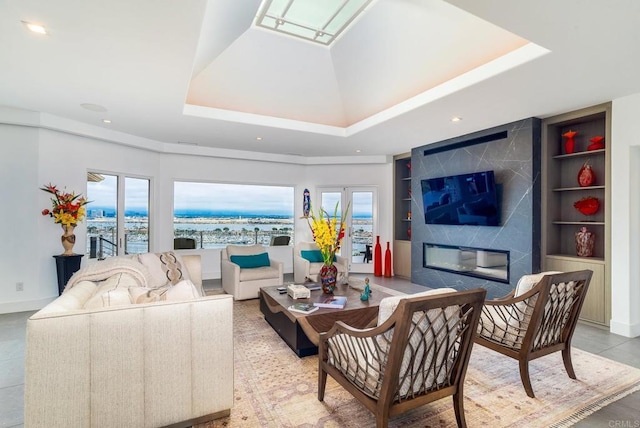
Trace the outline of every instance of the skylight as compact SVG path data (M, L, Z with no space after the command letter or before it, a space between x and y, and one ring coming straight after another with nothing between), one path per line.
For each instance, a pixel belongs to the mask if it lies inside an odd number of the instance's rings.
M330 45L354 20L374 0L263 0L256 21L256 25L265 28L325 45Z

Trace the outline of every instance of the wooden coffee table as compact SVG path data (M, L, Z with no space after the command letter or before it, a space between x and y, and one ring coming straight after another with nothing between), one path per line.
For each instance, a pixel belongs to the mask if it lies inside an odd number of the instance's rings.
M310 314L305 314L288 311L288 307L297 302L307 302L311 303L317 300L322 293L321 289L312 291L309 299L293 299L286 294L280 294L277 290L277 286L264 287L260 289L259 297L260 301L260 309L266 320L296 354L300 357L317 354L319 333L328 331L336 321L341 321L356 328L365 328L377 319L379 302L384 298L391 295L379 290L375 290L366 302L360 301L360 290L347 285L341 285L336 288L334 294L347 296L347 302L344 309L321 308Z

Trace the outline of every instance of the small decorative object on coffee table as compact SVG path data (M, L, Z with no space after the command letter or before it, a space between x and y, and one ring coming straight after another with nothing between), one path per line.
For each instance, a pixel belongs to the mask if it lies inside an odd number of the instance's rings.
M566 138L565 143L565 152L566 154L570 154L574 153L575 149L575 141L574 139L577 134L577 131L571 131L571 130L561 135Z
M368 301L371 293L371 291L369 283L369 277L365 278L365 286L363 291L360 296L360 300L363 301Z
M594 247L595 243L595 235L591 232L585 227L582 227L575 235L576 250L577 256L584 257L589 257L593 256Z

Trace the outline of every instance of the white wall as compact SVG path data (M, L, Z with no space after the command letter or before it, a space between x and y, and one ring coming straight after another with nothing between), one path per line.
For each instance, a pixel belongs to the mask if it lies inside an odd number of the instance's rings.
M211 156L164 153L103 141L100 137L101 127L94 130L98 138L51 130L37 124L38 120L31 117L28 126L3 125L3 121L17 123L13 118L7 119L7 109L0 109L0 155L1 177L0 196L5 203L5 209L0 210L4 227L0 229L0 266L5 274L0 291L0 313L39 309L57 296L57 282L53 255L62 253L60 238L63 230L49 218L41 215L42 209L51 207L49 195L38 188L49 183L86 195L86 171L91 170L104 172L127 173L151 178L154 215L151 241L151 251L165 251L173 248L173 180L224 182L295 186L295 241L312 240L306 220L302 220L302 195L305 188L309 189L313 200L318 186L353 186L372 185L377 187L380 204L379 217L380 234L383 240L391 238L392 210L391 197L391 163L309 165L223 158ZM194 250L203 255L203 278L220 278L219 250ZM269 249L271 255L285 263L285 272L293 272L291 247ZM74 249L81 253L86 246L86 223L82 222L75 230L77 241ZM14 284L19 281L24 283L24 291L18 293ZM85 256L82 261L83 266L89 263Z
M612 258L611 265L612 307L611 332L629 337L640 336L640 132L637 125L640 114L640 93L630 96L614 100L612 106L611 184L612 208Z

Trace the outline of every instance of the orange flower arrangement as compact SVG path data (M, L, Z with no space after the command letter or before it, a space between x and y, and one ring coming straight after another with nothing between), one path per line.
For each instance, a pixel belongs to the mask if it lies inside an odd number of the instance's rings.
M53 184L48 184L40 189L52 194L52 210L44 209L41 214L44 216L48 215L54 219L54 222L62 225L76 227L77 223L83 220L86 214L84 206L89 202L79 194L63 192L58 189Z

